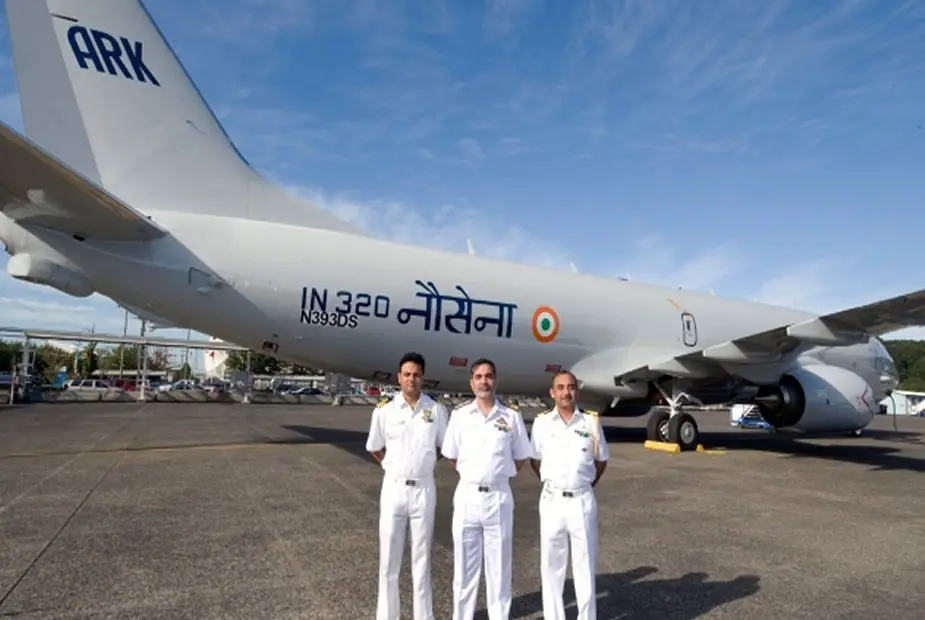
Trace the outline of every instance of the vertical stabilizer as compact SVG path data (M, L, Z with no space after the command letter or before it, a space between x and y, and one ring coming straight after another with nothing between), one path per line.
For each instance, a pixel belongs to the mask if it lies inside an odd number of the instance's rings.
M30 139L92 181L141 211L154 209L262 219L346 230L352 229L346 223L302 201L282 197L248 165L226 133L140 0L5 0L26 131Z

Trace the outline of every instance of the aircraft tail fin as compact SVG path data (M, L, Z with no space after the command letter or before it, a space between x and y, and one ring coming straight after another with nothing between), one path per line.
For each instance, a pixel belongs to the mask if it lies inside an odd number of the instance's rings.
M140 0L5 0L25 129L30 140L95 184L140 211L161 210L258 219L353 231L352 227L327 212L299 201L281 200L278 207L270 184L254 171L238 151Z

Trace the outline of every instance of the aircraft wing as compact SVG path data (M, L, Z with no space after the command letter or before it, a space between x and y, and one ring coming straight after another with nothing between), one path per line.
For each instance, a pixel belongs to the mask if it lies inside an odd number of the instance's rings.
M719 364L756 365L774 363L799 350L815 346L847 346L868 341L872 337L909 327L925 326L925 289L915 292L812 318L802 322L785 325L715 345L687 351L673 357L656 358L647 363L639 362L617 371L616 376L625 381L668 375L681 378L705 378L724 374Z
M4 123L0 123L0 211L18 223L43 227L87 239L114 241L148 241L164 236L166 231L149 219L98 187L16 132Z

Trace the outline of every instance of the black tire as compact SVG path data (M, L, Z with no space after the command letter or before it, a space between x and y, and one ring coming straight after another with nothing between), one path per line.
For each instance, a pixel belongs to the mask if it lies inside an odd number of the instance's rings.
M690 414L685 413L681 413L670 419L668 427L669 431L669 442L676 443L680 446L682 451L691 451L695 450L699 444L699 429L695 420Z
M668 443L669 441L668 423L670 416L669 412L662 410L654 410L650 415L647 424L647 440Z

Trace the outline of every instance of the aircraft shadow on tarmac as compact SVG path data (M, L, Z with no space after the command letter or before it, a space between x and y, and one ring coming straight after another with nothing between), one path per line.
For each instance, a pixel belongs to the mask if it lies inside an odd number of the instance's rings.
M813 443L801 437L782 434L773 434L763 431L701 432L701 443L708 448L723 448L730 450L769 452L788 455L794 458L813 458L867 465L876 470L899 470L925 472L925 460L898 454L899 450L893 447L869 445L870 439L923 445L915 439L921 436L917 433L908 433L870 429L865 431L861 438L829 438L825 444ZM331 445L372 463L376 463L365 449L366 432L343 429L302 425L283 425L286 430L296 433L296 437L272 440L273 443L288 443L303 444L314 443ZM605 431L608 442L614 444L642 444L645 440L645 429L608 426Z
M866 429L860 437L804 437L782 433L771 433L761 430L733 430L729 432L700 432L700 443L709 448L724 448L728 450L771 452L797 458L813 458L867 465L876 470L902 470L920 472L925 471L925 460L899 454L900 450L894 447L870 445L869 440L884 441L923 446L920 433L873 429ZM605 434L609 443L643 443L646 439L645 428L606 427ZM825 440L824 444L811 442L818 439Z
M300 436L284 439L273 439L270 443L303 444L325 444L330 445L375 464L375 460L365 447L367 436L366 432L335 428L300 425L285 425L281 427Z
M649 618L666 618L685 620L696 618L729 602L751 596L758 592L760 577L753 575L743 575L728 581L709 581L706 573L689 573L679 578L645 579L659 570L653 567L643 566L626 572L597 575L597 617L601 619L626 620ZM541 608L541 591L516 598L512 602L511 618L524 618L534 614ZM577 614L575 602L573 581L569 579L565 581L564 602L567 618L575 618ZM481 609L474 617L480 619L488 619L487 613Z

